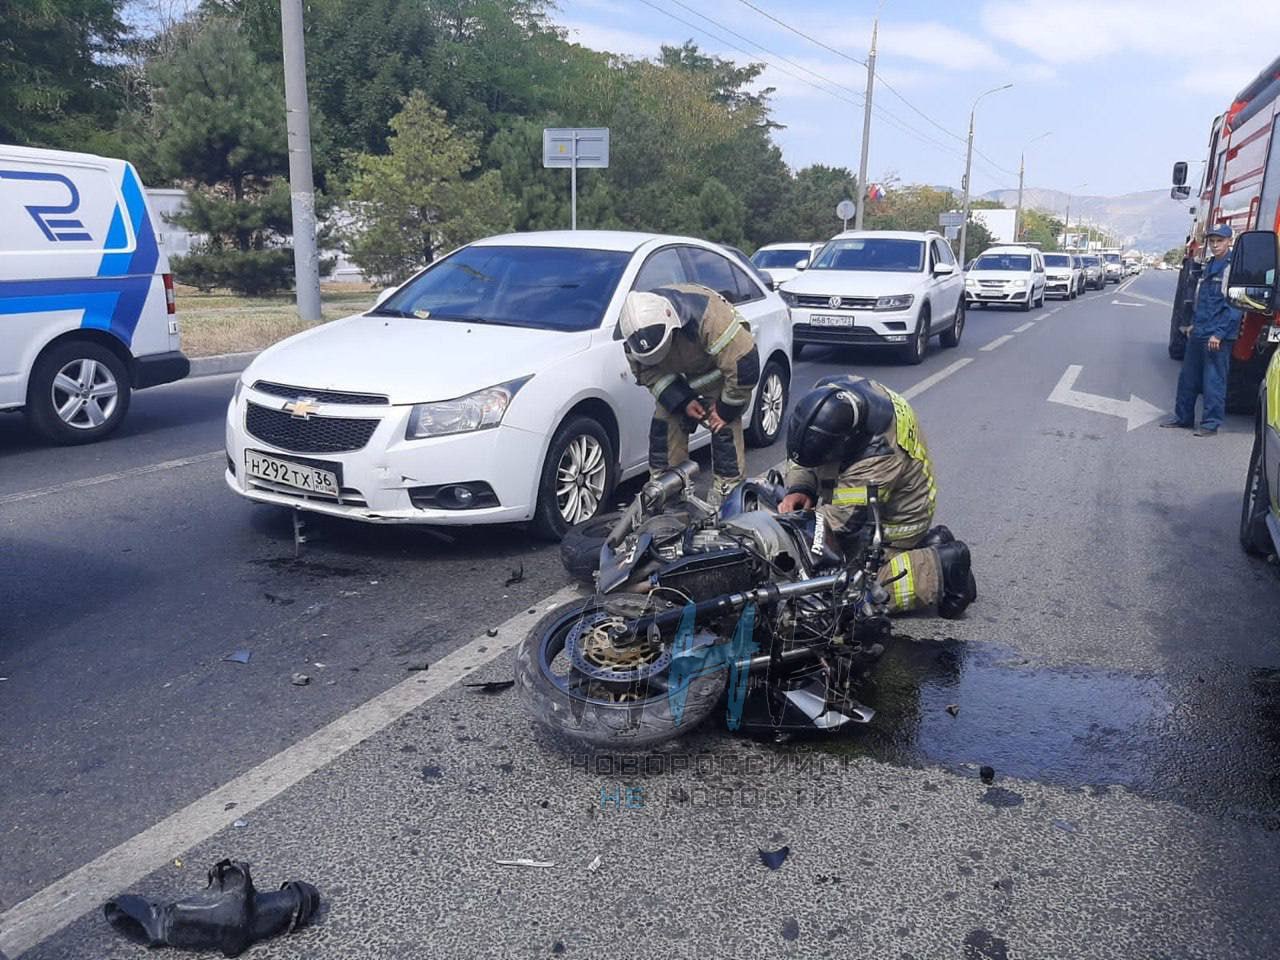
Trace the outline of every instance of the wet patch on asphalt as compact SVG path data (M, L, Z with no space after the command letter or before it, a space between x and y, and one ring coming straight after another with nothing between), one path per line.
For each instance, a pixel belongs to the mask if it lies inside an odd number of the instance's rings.
M806 740L799 748L866 757L901 765L938 766L974 777L980 764L993 766L998 775L1102 792L1117 784L1139 794L1254 822L1269 829L1280 829L1280 669L1243 667L1237 663L1209 660L1183 664L1177 674L1148 676L1080 667L1043 669L1003 646L901 638L889 645L859 697L878 712L870 724L830 738ZM1002 808L1022 800L1010 791L989 787L982 801Z

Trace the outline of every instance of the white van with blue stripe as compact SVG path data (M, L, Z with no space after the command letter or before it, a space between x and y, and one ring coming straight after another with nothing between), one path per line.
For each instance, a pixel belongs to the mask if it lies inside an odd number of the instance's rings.
M73 444L98 440L117 428L128 410L131 391L184 378L191 365L180 350L172 281L138 175L127 161L84 154L0 145L0 411L24 409L34 430L52 442Z

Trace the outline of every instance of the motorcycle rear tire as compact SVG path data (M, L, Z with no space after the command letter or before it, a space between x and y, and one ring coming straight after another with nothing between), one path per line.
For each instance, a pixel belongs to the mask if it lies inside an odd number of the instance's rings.
M615 703L575 696L548 679L540 660L546 634L562 627L566 619L603 606L608 614L631 618L653 612L653 601L642 595L616 595L569 602L550 612L539 621L519 645L515 665L516 689L526 708L540 725L555 733L597 747L612 750L644 749L692 731L716 709L724 694L729 680L727 667L690 681L681 712L674 713L671 698L663 694L640 701Z
M598 514L585 522L569 528L560 544L560 554L563 566L571 576L589 586L595 586L595 576L599 567L600 551L613 527L622 516L622 511Z

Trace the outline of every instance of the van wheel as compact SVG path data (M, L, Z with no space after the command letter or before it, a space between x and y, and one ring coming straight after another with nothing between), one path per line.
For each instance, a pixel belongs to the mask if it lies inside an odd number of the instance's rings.
M532 531L539 538L556 541L561 539L570 527L592 519L600 510L613 488L617 471L614 450L607 432L597 421L585 416L573 416L564 422L552 437L540 479L537 504L532 522Z
M1271 552L1272 544L1266 521L1269 504L1269 490L1263 457L1264 446L1260 431L1255 438L1251 453L1242 506L1239 537L1242 548L1248 555L1263 556Z
M765 365L756 394L750 425L746 430L744 438L751 447L768 447L777 440L785 420L787 406L789 385L787 373L779 362L772 360Z
M48 441L66 445L89 443L102 439L118 428L128 409L132 392L128 370L119 357L105 347L86 341L66 341L49 350L35 363L28 387L26 410L29 423L34 431Z

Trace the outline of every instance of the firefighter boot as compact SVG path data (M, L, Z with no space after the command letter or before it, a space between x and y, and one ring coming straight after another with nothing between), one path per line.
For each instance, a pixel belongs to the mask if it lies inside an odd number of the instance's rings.
M944 525L938 525L928 530L923 539L917 544L917 548L932 547L937 547L949 543L955 542L956 539L948 527Z
M955 619L961 616L968 605L977 598L976 582L971 569L971 559L969 549L963 541L953 541L936 547L941 567L943 582L942 595L938 602L938 615L947 619Z

